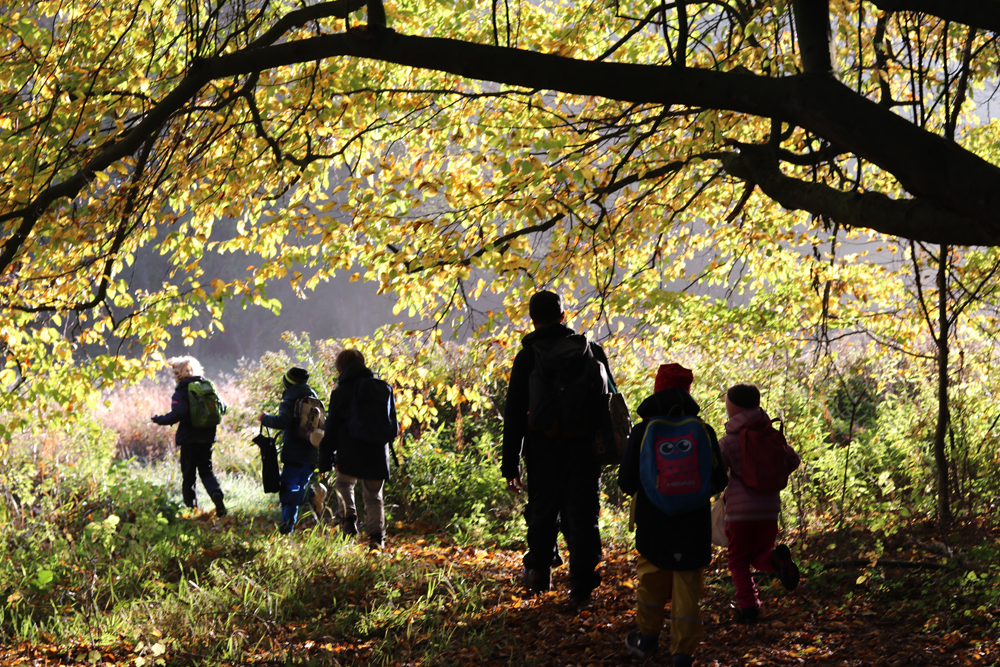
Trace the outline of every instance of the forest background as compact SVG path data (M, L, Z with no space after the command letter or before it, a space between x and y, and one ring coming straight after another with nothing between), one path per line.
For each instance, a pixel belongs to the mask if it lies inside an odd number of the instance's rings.
M527 599L516 584L523 541L522 500L506 494L496 461L506 377L526 321L526 298L539 287L561 292L571 324L602 342L630 406L649 393L657 364L677 360L695 370L694 395L717 430L724 424L723 393L733 382L754 381L805 462L785 493L783 535L803 561L803 590L787 598L768 587L765 625L749 629L733 624L724 558L709 568L706 613L714 628L700 655L709 663L817 660L853 664L994 664L1000 607L996 507L998 489L997 312L1000 171L994 118L1000 13L994 3L881 0L870 2L477 3L446 0L389 3L383 27L355 0L306 4L143 0L130 6L95 0L4 8L0 62L0 309L0 441L2 445L0 599L5 659L79 663L456 663L615 664L634 615L626 505L609 470L603 483L604 581L594 606L578 615L559 614L559 592ZM374 557L314 516L292 540L276 539L274 498L261 494L252 415L275 405L281 371L292 363L310 367L321 395L330 391L333 354L346 345L358 346L398 393L403 464L389 490L390 548ZM215 454L233 516L181 511L171 432L147 423L166 408L165 358L182 351L198 352L232 404Z

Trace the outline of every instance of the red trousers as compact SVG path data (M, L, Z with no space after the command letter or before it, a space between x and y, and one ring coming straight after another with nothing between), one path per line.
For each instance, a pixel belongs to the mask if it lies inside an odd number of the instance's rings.
M760 606L757 590L751 575L751 567L759 571L775 572L770 559L778 532L778 520L751 520L749 521L727 521L725 531L728 541L728 564L736 590L736 600L740 609L752 608Z

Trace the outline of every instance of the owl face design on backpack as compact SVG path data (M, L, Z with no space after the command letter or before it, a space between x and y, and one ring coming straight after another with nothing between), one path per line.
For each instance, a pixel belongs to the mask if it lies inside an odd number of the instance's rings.
M659 437L656 441L657 487L660 492L666 495L690 492L701 487L702 479L694 432L673 437Z

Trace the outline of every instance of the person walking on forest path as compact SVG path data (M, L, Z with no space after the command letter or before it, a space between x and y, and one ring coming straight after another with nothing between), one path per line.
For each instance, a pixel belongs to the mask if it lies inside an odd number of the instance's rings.
M726 434L720 444L723 460L732 481L724 496L726 515L725 531L728 541L728 564L735 587L740 622L752 623L760 617L760 602L750 568L777 573L784 587L790 591L796 589L799 579L799 571L786 544L775 545L781 506L780 491L787 483L787 476L800 465L800 457L785 441L781 433L772 427L772 420L760 406L760 393L757 387L747 384L736 384L727 391L726 408L729 419L726 425Z
M519 493L524 486L520 466L523 454L527 479L528 500L525 511L528 550L524 557L523 584L534 592L550 590L550 568L561 563L556 540L561 528L569 548L570 607L575 608L587 603L601 579L596 569L602 557L602 545L598 522L601 467L592 455L602 400L606 409L612 374L603 348L565 325L561 297L550 291L539 291L529 299L529 313L534 329L522 339L522 348L514 359L508 386L504 418L501 472L512 492Z
M688 393L694 377L691 371L676 363L660 365L654 383L654 392L639 405L637 412L641 420L631 431L619 471L618 484L625 493L633 497L632 516L636 532L637 566L637 630L626 637L626 650L631 654L645 658L656 652L660 633L664 624L664 607L670 601L671 617L671 650L675 667L687 667L693 664L695 650L705 635L699 606L703 591L703 570L711 561L711 496L726 488L727 480L715 431L698 417L700 407Z
M283 392L277 415L259 413L259 421L265 427L283 430L283 445L281 451L281 467L279 499L281 506L281 520L278 531L283 535L293 532L299 513L300 506L309 502L318 521L325 509L326 488L321 483L310 489L310 484L316 469L318 454L302 426L311 420L314 424L317 418L310 413L323 410L316 393L308 384L309 374L304 368L292 367L282 377Z
M357 481L361 482L369 544L371 549L383 549L385 539L384 486L390 477L389 454L398 430L394 399L390 385L376 377L366 365L363 354L354 348L340 351L335 361L338 383L331 393L324 437L320 443L320 472L336 469L335 487L339 501L338 516L343 531L349 535L357 535L358 531L354 491Z
M216 435L216 428L227 408L211 382L203 377L204 371L199 361L190 355L168 359L176 385L172 398L170 413L151 417L151 421L159 425L178 425L175 436L176 445L180 448L180 461L182 476L182 496L184 504L191 508L197 507L196 480L199 475L205 489L215 506L217 518L225 517L228 513L224 503L224 494L213 470L212 453Z

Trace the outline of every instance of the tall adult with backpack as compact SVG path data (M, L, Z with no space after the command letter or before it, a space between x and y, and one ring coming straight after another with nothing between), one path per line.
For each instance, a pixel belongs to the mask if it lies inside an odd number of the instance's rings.
M176 445L180 448L180 460L182 475L182 498L185 505L192 508L197 507L196 485L197 475L201 478L202 484L215 506L217 518L227 515L223 492L213 470L212 453L216 435L216 428L227 408L212 382L203 377L204 371L199 361L190 355L168 359L176 385L172 398L170 413L151 417L151 421L159 425L178 425L175 436Z
M529 299L529 313L534 329L522 339L522 348L514 359L509 381L504 418L501 472L512 492L519 493L523 487L520 458L524 458L527 481L528 502L525 511L528 550L524 557L523 583L531 590L537 592L550 590L550 569L561 562L557 549L558 531L563 531L569 551L570 605L573 609L587 603L601 579L596 570L603 553L598 523L601 467L592 452L602 409L607 410L612 375L604 349L563 324L565 318L560 297L551 291L539 291Z
M318 459L317 449L310 440L312 430L322 423L322 404L314 390L308 385L309 375L308 370L292 366L282 378L283 392L277 416L261 412L258 419L265 428L282 429L281 472L279 498L281 506L281 520L278 531L284 535L293 532L299 513L300 506L310 503L317 518L324 514L326 490L323 484L309 485L316 471Z
M358 533L358 517L354 494L356 485L360 480L366 517L366 529L371 549L383 549L385 539L384 486L390 477L390 451L398 430L393 393L389 385L375 376L365 364L363 353L355 349L343 349L334 361L339 383L331 392L324 436L320 443L320 472L337 468L335 487L339 501L338 516L343 531L351 536Z
M781 504L780 492L787 484L789 474L800 465L800 457L787 443L780 429L775 429L771 419L760 405L760 393L757 387L747 384L736 384L727 391L726 406L729 419L726 425L726 435L720 444L724 463L730 474L730 484L725 494L726 524L725 532L728 540L728 563L735 587L740 622L751 623L759 619L760 600L751 575L751 567L761 571L776 572L786 590L794 590L798 585L799 571L786 544L775 545Z
M671 615L670 636L674 667L690 667L693 663L693 654L705 634L700 612L700 601L703 589L702 571L711 561L711 496L722 491L727 483L716 433L699 416L700 408L689 392L693 379L692 371L676 363L660 365L654 383L654 393L640 404L637 411L642 420L633 427L619 471L618 484L625 493L633 497L632 516L636 531L637 567L637 631L629 634L625 639L626 651L643 659L656 652L664 620L664 606L669 602Z

